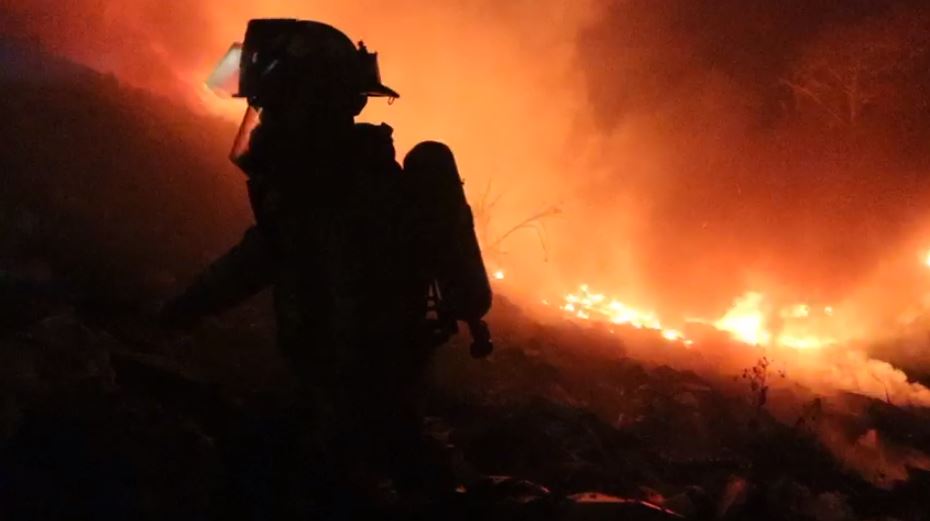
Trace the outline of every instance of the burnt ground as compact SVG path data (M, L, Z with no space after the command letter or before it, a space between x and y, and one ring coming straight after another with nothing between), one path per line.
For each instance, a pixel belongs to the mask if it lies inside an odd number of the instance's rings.
M301 428L293 383L271 343L273 328L264 296L187 334L155 327L149 311L238 238L250 218L240 180L225 159L232 125L190 113L168 100L122 86L119 81L3 41L0 58L20 66L0 70L0 108L6 117L0 138L0 519L306 519L314 513L305 462L299 455ZM540 323L500 297L490 318L498 349L491 359L479 362L468 358L467 339L456 339L436 355L425 427L437 444L448 446L442 458L470 480L466 492L394 517L457 519L807 519L818 520L925 519L930 474L912 469L902 482L903 449L930 452L929 413L852 395L823 397L787 388L765 401L735 374L697 374L633 356L621 338L563 321ZM361 517L348 499L335 514Z

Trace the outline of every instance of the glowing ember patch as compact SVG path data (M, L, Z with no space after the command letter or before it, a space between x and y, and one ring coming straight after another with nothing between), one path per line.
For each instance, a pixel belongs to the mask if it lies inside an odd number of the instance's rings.
M692 318L684 322L706 324L730 335L735 341L754 346L767 346L776 345L801 351L818 349L839 343L838 339L822 333L836 330L834 321L834 310L831 306L817 307L802 303L776 308L767 303L766 296L759 292L748 292L735 300L732 307L717 321ZM559 309L565 313L567 318L624 326L655 332L666 341L690 347L696 343L677 329L665 327L654 312L641 310L601 293L592 292L589 285L580 285L576 293L565 295ZM770 321L778 326L772 330L769 325ZM608 328L609 332L614 333L614 328Z
M566 295L560 309L572 317L581 319L628 326L638 329L653 330L666 340L672 342L689 342L680 331L664 328L655 313L634 308L616 299L610 298L606 294L592 292L588 284L580 285L578 293Z

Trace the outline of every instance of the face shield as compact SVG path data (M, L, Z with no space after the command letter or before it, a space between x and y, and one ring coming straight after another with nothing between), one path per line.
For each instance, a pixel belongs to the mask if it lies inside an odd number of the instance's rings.
M253 132L260 124L261 118L261 109L250 105L246 110L245 114L239 128L229 156L230 160L237 165L244 168L243 159L250 151Z
M208 78L206 82L207 87L218 96L224 98L243 97L240 93L240 83L242 64L243 45L236 41L230 47ZM235 164L240 165L243 158L249 151L252 132L260 124L260 108L249 105L246 110L230 152L230 158Z
M238 97L240 80L241 60L243 45L237 42L232 44L227 52L220 61L209 77L206 82L207 87L216 94L221 97Z

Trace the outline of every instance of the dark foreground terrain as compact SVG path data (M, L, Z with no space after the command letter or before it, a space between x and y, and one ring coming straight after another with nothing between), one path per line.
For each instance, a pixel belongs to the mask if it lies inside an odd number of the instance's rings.
M415 510L424 517L442 519L667 519L679 516L697 519L924 519L929 473L912 470L908 481L882 485L881 476L863 476L836 460L813 432L823 422L841 423L860 435L871 428L908 441L910 446L930 450L930 428L926 413L852 396L842 398L866 403L863 416L847 417L817 401L793 426L781 423L743 397L689 372L645 365L598 350L617 341L571 325L545 326L531 322L503 299L493 317L499 348L492 360L472 361L462 340L446 347L437 357L425 428L436 442L448 447L448 457L485 477L470 482L467 491ZM262 301L209 323L192 335L160 332L141 314L54 303L34 294L20 302L46 306L29 326L5 331L0 344L3 397L0 421L0 505L10 519L257 519L308 518L315 512L297 451L300 431L292 384L269 342L270 324ZM350 502L338 514L356 515Z
M155 304L235 240L249 218L235 172L225 162L228 124L191 115L165 100L121 87L115 80L4 43L1 56L14 66L0 76L0 106L7 120L0 132L0 435L0 519L306 519L315 512L298 449L300 433L294 387L271 343L273 328L264 296L189 333L163 331L151 319ZM460 493L418 506L416 517L443 519L700 519L927 520L930 473L911 468L907 477L886 472L909 458L879 450L876 436L912 451L930 452L930 413L853 395L798 398L794 416L770 412L775 400L760 399L759 390L729 377L712 377L633 359L619 338L564 322L539 323L502 297L490 316L499 351L487 362L470 360L463 338L437 353L425 430L471 478ZM851 457L843 458L824 444L825 425L846 443ZM347 518L361 514L347 501L335 513ZM381 516L415 517L399 507ZM855 455L871 464L850 465Z

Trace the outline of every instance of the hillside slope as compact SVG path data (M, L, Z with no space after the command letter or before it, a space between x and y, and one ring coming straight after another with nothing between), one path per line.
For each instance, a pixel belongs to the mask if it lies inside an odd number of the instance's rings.
M0 109L5 123L0 127L0 224L0 267L38 269L73 284L112 291L125 295L169 284L178 277L187 277L237 239L250 219L241 176L226 158L234 128L228 122L198 116L169 100L121 85L117 80L12 43L6 43L0 50L4 73L0 73Z

